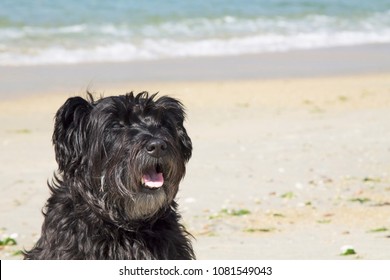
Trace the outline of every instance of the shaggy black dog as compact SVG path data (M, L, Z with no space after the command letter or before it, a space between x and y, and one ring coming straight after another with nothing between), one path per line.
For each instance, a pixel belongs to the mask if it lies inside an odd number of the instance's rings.
M131 93L126 95L102 98L95 102L90 94L88 100L78 97L69 98L56 114L53 140L58 167L58 174L49 186L52 193L43 212L45 217L40 238L32 250L25 252L25 259L194 259L195 257L190 241L190 236L179 222L181 218L177 211L177 205L174 199L178 191L179 183L185 174L185 164L190 159L192 151L191 141L183 125L185 116L182 104L175 99L165 96L156 99L156 94L150 96L146 91L135 96Z

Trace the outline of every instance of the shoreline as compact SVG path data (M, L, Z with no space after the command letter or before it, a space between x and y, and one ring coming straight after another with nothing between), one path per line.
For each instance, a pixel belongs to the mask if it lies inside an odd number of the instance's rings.
M237 56L184 58L144 61L121 62L115 63L98 63L59 65L13 66L0 66L0 99L11 99L41 93L61 93L76 94L83 93L90 88L99 92L103 92L114 87L128 86L133 83L154 83L224 81L288 79L301 78L326 77L390 73L390 44L374 44L346 47L340 47L282 52L241 55Z

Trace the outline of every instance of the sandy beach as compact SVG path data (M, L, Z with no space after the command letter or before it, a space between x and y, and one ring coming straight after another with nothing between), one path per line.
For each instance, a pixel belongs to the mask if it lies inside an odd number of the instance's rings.
M389 259L390 222L390 65L387 44L354 52L346 48L301 52L283 53L267 56L202 59L204 65L193 59L176 61L174 67L167 62L135 62L126 64L11 67L1 67L0 114L0 191L0 227L2 236L17 233L15 245L0 246L0 259L20 259L19 250L31 247L39 236L42 219L41 210L49 194L46 182L51 179L56 167L51 140L54 114L68 97L81 94L89 87L98 97L145 90L179 98L186 106L188 115L186 126L194 145L193 157L188 164L187 173L177 197L186 227L194 236L195 251L199 259ZM355 254L342 257L340 249L346 245L353 246ZM210 62L216 62L208 68L202 68Z

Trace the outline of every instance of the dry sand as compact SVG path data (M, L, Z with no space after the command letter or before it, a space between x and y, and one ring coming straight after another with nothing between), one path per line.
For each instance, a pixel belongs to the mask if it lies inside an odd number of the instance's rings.
M134 83L104 91L105 95L144 90L170 95L181 99L188 109L187 129L193 141L194 149L178 198L185 225L195 238L194 245L198 259L390 259L390 74L362 75L302 79L304 78L265 80L230 81ZM0 101L0 157L1 165L0 228L4 234L18 233L16 246L0 246L0 259L21 258L12 254L23 248L30 248L39 235L42 221L41 210L49 194L46 184L56 168L51 140L54 113L71 94L58 90L58 94L43 94ZM340 248L345 245L353 245L357 254L349 256L340 256Z

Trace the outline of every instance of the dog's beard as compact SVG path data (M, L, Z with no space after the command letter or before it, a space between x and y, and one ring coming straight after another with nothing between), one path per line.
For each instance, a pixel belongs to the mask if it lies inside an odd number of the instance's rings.
M168 199L167 195L164 190L158 190L153 193L138 193L131 197L131 201L129 201L125 207L126 214L131 220L135 220L146 219L155 215L159 210L164 208L168 206Z
M159 211L169 206L176 195L179 183L184 176L185 172L185 162L180 156L178 150L171 146L167 155L160 158L154 158L144 152L140 145L132 145L132 149L128 152L123 151L117 152L122 156L114 157L112 156L110 161L105 164L111 167L104 170L101 179L101 193L103 194L108 191L115 191L111 196L116 203L120 203L123 212L119 216L124 216L128 220L142 220L153 216ZM116 157L117 163L111 160Z

